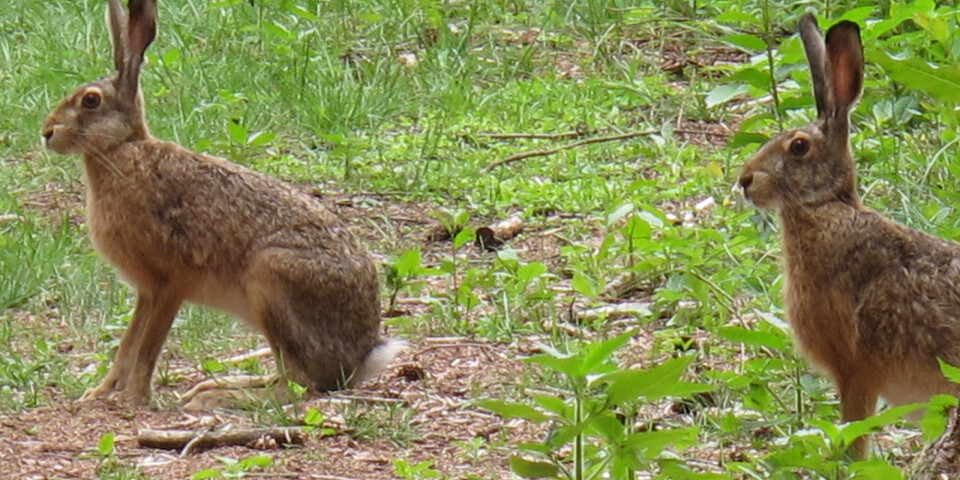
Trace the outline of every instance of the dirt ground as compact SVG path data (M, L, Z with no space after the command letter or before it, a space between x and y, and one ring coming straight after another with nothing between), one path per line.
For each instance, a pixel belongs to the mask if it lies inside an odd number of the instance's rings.
M524 365L517 361L517 347L453 338L433 338L410 347L381 378L352 390L302 402L298 408L315 407L326 415L325 426L343 429L345 410L355 415L376 415L379 421L392 412L412 411L412 416L396 418L386 427L408 432L408 445L340 431L329 436L308 435L304 445L287 449L269 442L247 446L221 447L180 456L180 452L138 447L137 433L144 429L205 429L253 426L249 414L218 412L197 415L181 412L174 407L133 409L106 402L83 404L71 400L0 417L0 468L3 478L34 479L59 478L94 478L103 458L96 451L97 442L106 432L115 434L115 459L125 465L136 465L148 479L183 479L206 468L223 468L221 457L241 459L266 453L274 463L257 474L254 469L248 478L367 479L395 479L392 459L403 459L411 465L432 460L434 469L458 478L471 474L489 478L508 478L507 451L471 449L471 442L477 438L490 439L492 444L525 439L535 441L538 434L522 423L509 423L469 405L476 397L491 396L523 377ZM161 400L175 397L171 388L157 389Z
M143 430L189 429L198 431L249 428L277 422L246 412L216 411L203 414L180 412L176 398L204 377L196 367L173 359L184 380L173 386L156 386L154 408L134 408L105 401L88 403L65 399L46 406L0 416L0 477L21 479L90 478L105 474L112 466L135 467L148 479L183 479L206 468L225 469L223 458L242 459L267 454L273 465L248 472L245 478L395 479L393 460L402 460L413 466L429 460L433 468L449 478L509 478L508 458L517 442L541 440L543 432L522 421L508 422L471 405L479 399L518 397L499 393L505 389L520 389L531 369L518 359L535 349L536 338L507 344L452 337L413 338L409 346L379 378L352 389L298 402L285 417L298 421L311 406L322 412L330 435L308 434L303 445L288 448L273 442L183 452L140 447L136 436ZM450 240L432 239L436 226L427 206L375 196L330 194L317 196L347 217L365 219L355 228L382 262L386 257L376 251L397 252L420 244L426 265L446 254ZM82 197L78 185L67 189L53 185L26 203L55 217L67 213L74 224L82 224ZM559 260L559 239L531 232L512 246L549 264ZM115 434L115 451L109 460L97 452L97 444L105 433ZM396 315L409 315L430 307L414 299L405 299ZM471 247L464 260L477 262L484 253ZM376 430L360 432L349 425L371 425ZM221 359L249 352L217 352ZM57 398L55 385L50 397Z

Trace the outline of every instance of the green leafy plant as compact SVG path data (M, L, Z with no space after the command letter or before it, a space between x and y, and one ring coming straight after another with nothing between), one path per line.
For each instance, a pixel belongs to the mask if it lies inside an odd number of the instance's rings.
M711 386L681 381L681 376L694 358L690 356L672 358L651 369L617 369L611 356L637 332L630 331L605 341L591 343L572 353L564 353L544 347L545 353L530 357L527 361L562 377L567 391L562 395L531 395L535 405L488 400L476 404L507 419L516 418L550 425L550 434L539 444L526 443L519 446L520 455L511 456L511 469L517 474L527 478L564 478L582 480L610 476L614 478L634 478L637 471L652 471L657 464L661 454L668 447L684 448L696 442L698 427L656 430L640 427L633 422L640 403L654 401L667 397L683 397L712 390ZM568 459L562 452L568 447L573 449Z
M405 480L416 480L437 478L441 478L440 473L430 467L433 465L433 461L423 461L413 465L402 459L393 459L391 462L393 466L393 473L398 477Z
M262 470L268 468L274 464L270 457L260 455L243 458L239 460L227 457L216 457L224 465L220 468L212 468L199 471L191 475L190 480L197 480L223 478L243 478L249 476L255 476Z

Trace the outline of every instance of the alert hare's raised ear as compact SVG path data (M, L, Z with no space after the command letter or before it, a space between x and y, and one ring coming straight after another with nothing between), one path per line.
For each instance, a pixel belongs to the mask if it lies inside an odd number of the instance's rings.
M130 0L128 10L124 10L119 0L109 0L107 11L107 22L111 32L111 39L113 47L113 57L116 73L118 93L125 99L133 99L138 95L138 85L140 71L144 61L144 52L156 37L157 31L157 9L154 0Z
M859 99L862 88L863 68L863 53L858 24L850 21L841 21L828 30L825 41L821 38L815 17L809 13L800 20L800 34L811 72L818 115L821 120L836 120L845 128L849 112Z

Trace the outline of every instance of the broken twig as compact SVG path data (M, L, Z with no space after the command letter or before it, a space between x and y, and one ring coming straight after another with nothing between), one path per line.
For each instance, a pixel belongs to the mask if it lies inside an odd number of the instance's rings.
M255 443L266 439L280 445L303 445L306 436L303 427L271 427L269 428L230 428L222 430L161 430L145 429L140 431L137 437L138 444L142 447L172 450L181 450L182 456L198 449L206 449L223 446L239 445L243 446Z
M658 130L631 132L617 135L601 137L589 138L552 149L528 151L515 154L489 164L481 170L481 173L486 173L500 166L533 157L546 156L552 155L562 151L580 147L590 144L625 140L642 136L647 136L662 133Z
M476 238L475 243L479 249L489 251L496 251L508 240L514 237L523 231L524 225L522 219L518 216L513 216L496 222L490 225L478 228L476 231Z
M533 157L553 155L562 151L580 147L590 144L625 140L642 136L646 136L663 133L659 130L650 130L600 137L590 138L552 149L527 151L512 155L500 160L492 162L482 169L480 173L486 173L500 166ZM480 134L493 138L525 138L554 139L577 138L585 134L577 132L568 132L559 134L499 134L495 137L491 134ZM673 134L690 135L700 135L726 138L729 134L697 130L676 128L669 131Z

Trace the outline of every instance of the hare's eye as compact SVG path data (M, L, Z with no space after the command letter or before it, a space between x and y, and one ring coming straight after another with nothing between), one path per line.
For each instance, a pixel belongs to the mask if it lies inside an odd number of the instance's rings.
M84 95L81 100L81 104L84 108L89 109L95 109L100 106L101 102L101 97L98 93L91 92Z
M808 140L803 138L796 138L790 143L789 150L792 155L799 156L803 156L808 152L810 148L810 144Z

